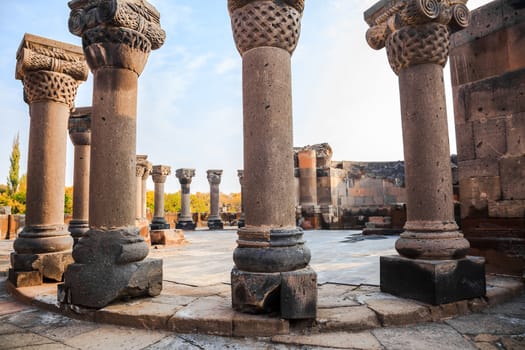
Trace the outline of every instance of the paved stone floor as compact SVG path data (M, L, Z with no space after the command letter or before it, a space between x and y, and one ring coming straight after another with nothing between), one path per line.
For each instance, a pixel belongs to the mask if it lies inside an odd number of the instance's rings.
M525 296L521 294L505 303L499 303L518 291L516 282L492 276L486 298L471 302L460 303L441 308L435 308L382 294L375 285L378 279L378 255L394 254L393 245L396 237L367 240L355 236L348 240L349 231L318 231L306 233L312 253L312 265L319 275L319 290L320 308L316 326L305 334L298 325L280 323L274 318L268 323L272 327L290 327L279 335L260 337L226 337L161 330L149 330L110 325L105 322L127 324L134 320L137 327L158 328L156 323L164 313L176 321L171 329L177 329L177 321L183 326L195 321L191 316L200 313L208 316L197 321L206 322L220 320L216 303L227 313L229 273L232 264L231 253L235 245L235 231L212 232L198 231L186 233L188 243L181 247L161 247L152 250L151 256L164 257L165 293L151 301L124 303L101 310L93 318L98 323L74 319L41 309L53 309L56 286L28 289L18 296L27 303L21 304L6 292L6 277L0 277L0 349L275 349L318 349L333 348L358 349L525 349ZM0 270L5 272L12 243L3 241L0 245ZM257 324L230 315L240 331L248 332ZM186 306L176 312L168 308L178 302ZM146 307L153 311L156 318L143 315ZM437 322L417 322L433 319ZM401 327L397 325L419 323Z

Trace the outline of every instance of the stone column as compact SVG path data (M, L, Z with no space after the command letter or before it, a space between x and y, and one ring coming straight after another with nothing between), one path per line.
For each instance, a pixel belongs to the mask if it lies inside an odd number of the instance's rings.
M170 225L166 222L164 210L164 186L166 179L171 173L171 167L162 165L157 165L152 167L152 178L155 186L154 197L154 215L150 226L151 230L158 230L169 229Z
M14 252L11 256L11 268L9 272L9 280L18 287L42 284L44 278L57 281L61 281L66 265L72 262L71 253L73 241L64 222L65 169L66 161L67 129L70 112L74 107L74 101L79 84L87 79L88 71L81 49L76 46L32 35L25 34L17 53L16 79L22 80L24 88L24 100L28 103L31 120L30 125L27 170L26 225L14 243Z
M372 49L386 48L390 65L399 78L405 164L405 177L407 193L407 220L404 232L396 243L396 249L401 256L381 257L380 262L381 270L380 275L381 289L386 292L435 304L449 303L457 300L478 297L485 294L484 259L466 256L470 244L459 231L454 219L450 156L447 125L446 106L443 78L443 68L448 58L449 38L451 28L468 26L469 12L465 5L466 0L449 2L432 0L381 1L365 12L365 19L371 28L367 31L367 40Z
M148 221L145 208L146 206L147 179L149 175L151 168L151 162L147 161L147 155L136 155L136 184L137 188L136 195L136 203L135 216L136 214L135 224L139 229L140 235L144 238L147 243L151 243L149 228L149 221Z
M238 228L244 227L245 225L245 220L244 205L244 201L243 197L244 193L243 186L244 188L244 170L237 170L237 174L239 179L239 181L241 188L241 214L238 223Z
M101 308L113 301L123 298L159 295L162 287L162 261L155 259L144 260L150 249L135 226L137 185L136 180L136 109L138 77L142 73L150 51L158 48L164 43L165 35L159 24L160 16L157 10L146 1L120 0L96 1L73 0L68 3L70 8L69 28L72 33L81 37L86 58L94 77L92 116L92 145L91 152L89 221L90 229L73 249L75 263L69 266L65 275L65 284L59 287L58 297L61 302L93 308Z
M297 152L299 174L299 200L301 208L301 214L304 220L302 226L304 228L315 229L320 227L321 219L320 208L318 204L317 193L317 154L316 150L307 146Z
M73 196L73 217L69 224L69 230L76 244L83 234L88 231L89 227L88 223L89 213L89 180L90 158L91 128L91 107L78 108L70 115L68 128L70 138L74 146L74 165Z
M176 229L190 230L194 230L196 225L193 221L191 212L190 207L190 186L192 179L195 175L195 169L176 169L176 177L178 178L181 185L181 212L178 218L176 225Z
M245 312L279 312L280 316L287 319L300 319L315 318L317 297L316 273L309 267L310 252L304 243L302 230L295 225L294 172L292 126L291 79L291 56L298 41L304 1L300 0L229 0L228 5L235 42L243 62L244 181L245 226L238 231L238 245L233 254L235 265L231 274L233 308Z
M219 208L220 192L219 187L223 170L213 169L215 170L207 170L207 178L210 185L210 214L208 220L208 226L210 230L223 230L223 223L219 215Z

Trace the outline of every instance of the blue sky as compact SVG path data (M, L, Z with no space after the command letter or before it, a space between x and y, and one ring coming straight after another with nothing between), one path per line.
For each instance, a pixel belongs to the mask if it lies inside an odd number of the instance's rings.
M151 53L146 68L139 79L138 106L137 154L147 154L154 164L171 165L173 174L166 182L166 191L173 192L179 189L174 169L185 167L197 168L191 191L209 191L205 170L219 168L224 169L221 192L239 192L237 169L242 169L242 122L241 59L234 44L225 0L149 0L161 12L161 24L167 33L167 39L163 47ZM296 146L325 142L331 143L334 151L334 160L396 160L403 159L397 78L390 68L384 50L374 51L366 45L365 34L367 26L363 19L363 12L374 4L376 0L307 0L298 47L292 59L294 127L294 142ZM14 79L16 51L25 32L79 45L82 40L68 32L69 9L65 0L2 0L5 16L0 16L0 177L0 183L5 183L9 166L9 155L13 138L19 131L21 146L21 173L26 169L29 126L28 106L23 102L22 83ZM75 104L79 107L91 105L92 75L79 89ZM451 93L447 86L451 149L455 152ZM73 147L68 142L67 185L72 185ZM470 0L468 8L473 9L489 0ZM445 76L449 81L449 72L446 66ZM153 190L153 183L149 179L148 187Z

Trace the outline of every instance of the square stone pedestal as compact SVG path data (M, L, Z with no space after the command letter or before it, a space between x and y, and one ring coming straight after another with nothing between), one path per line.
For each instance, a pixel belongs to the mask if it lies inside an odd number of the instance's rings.
M434 305L437 305L484 296L486 291L485 274L485 258L470 256L456 260L428 260L410 259L399 256L381 256L380 261L380 285L381 291L405 298L413 299Z
M35 254L23 254L11 253L10 257L11 267L8 273L8 280L16 287L26 287L40 285L46 280L60 282L67 267L74 262L71 251L64 252Z
M196 225L193 221L189 220L190 221L178 221L176 224L176 229L181 229L186 231L189 230L195 230L196 226Z
M158 296L162 289L162 259L146 259L145 260L121 265L100 263L86 264L73 263L67 269L65 275L65 282L58 286L57 300L62 303L98 309L104 307L112 302L117 300L137 297Z
M179 229L164 229L160 230L151 230L150 233L151 240L151 244L156 245L181 245L184 241L184 231Z
M232 307L236 310L248 313L267 313L278 312L283 319L315 319L317 308L317 275L314 270L309 267L303 269L287 272L265 273L248 272L239 270L235 267L231 271L232 293Z

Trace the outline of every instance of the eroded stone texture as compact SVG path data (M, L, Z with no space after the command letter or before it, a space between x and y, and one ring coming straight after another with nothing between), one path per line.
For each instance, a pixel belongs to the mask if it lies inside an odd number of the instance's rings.
M454 101L455 125L458 153L462 231L468 239L474 252L487 258L487 271L522 275L525 264L525 159L525 37L525 8L520 0L495 0L473 11L469 27L451 35L450 67Z
M310 260L310 250L304 245L302 230L295 227L295 203L291 92L291 56L297 44L304 1L287 1L265 0L239 1L229 0L228 4L235 43L243 59L244 171L243 184L243 200L245 212L245 226L239 229L238 245L234 252L235 267L232 271L232 304L235 309L247 312L266 312L279 311L282 317L290 319L315 318L317 298L316 283L307 283L301 286L291 281L302 278ZM309 269L308 281L316 280L315 272ZM283 302L289 302L289 306L283 308Z
M136 104L138 77L143 70L150 51L160 47L166 35L160 26L160 16L154 7L145 1L140 2L123 0L103 1L99 0L91 1L75 0L69 2L70 9L69 28L72 33L81 37L85 56L94 76L94 87L92 113L92 138L90 180L89 221L90 229L73 249L74 264L70 265L65 275L65 283L60 287L59 298L60 302L98 309L118 299L133 297L159 295L162 285L162 260L144 260L148 253L148 245L135 226L137 198L136 155Z
M42 284L43 278L61 281L65 267L71 262L71 250L73 241L64 222L63 208L64 204L65 172L68 117L74 108L74 101L79 84L87 79L88 69L80 47L29 34L25 34L17 53L16 79L22 80L24 87L24 99L29 104L31 120L30 125L27 174L27 201L25 227L14 243L14 252L11 257L12 267L9 272L10 281L17 286Z
M208 220L208 225L209 229L214 230L219 230L223 229L223 223L219 215L219 202L220 192L219 187L223 170L216 169L212 170L207 170L207 178L210 185L210 214Z
M191 213L190 202L190 187L192 179L195 175L195 169L186 169L182 168L176 170L176 177L178 178L181 185L181 211L176 224L176 229L189 230L195 230L196 225L193 221Z
M309 222L305 225L302 225L303 229L307 227L312 229L316 229L320 228L320 208L318 204L317 191L317 161L316 163L317 154L316 150L309 147L306 147L298 152L297 156L298 160L300 193L299 204L301 207L302 218Z
M404 232L396 243L396 249L402 257L410 259L433 260L463 259L470 245L459 231L454 219L452 183L444 85L443 80L443 69L448 57L450 31L468 26L469 15L465 1L447 2L436 2L428 0L406 1L380 1L365 12L365 19L371 28L367 31L367 41L372 48L379 49L385 47L391 67L399 77L405 165L405 177L407 192L407 220ZM453 294L447 302L484 295L479 286L484 286L484 272L482 268L465 277L471 283L465 283L465 288L470 288L469 292ZM419 293L407 294L391 285L400 282L384 279L380 288L395 294L425 300L438 299L435 290L425 290L416 284ZM401 270L400 263L406 261L401 257L396 260L381 259L381 270L394 269L409 280L411 274L416 272L420 262L410 261ZM434 287L440 283L433 281Z
M90 158L91 130L91 107L85 107L83 108L76 108L70 117L68 126L70 139L74 145L74 155L73 210L73 216L68 228L76 244L81 237L83 233L87 232L89 228L88 222L89 214L89 180Z

